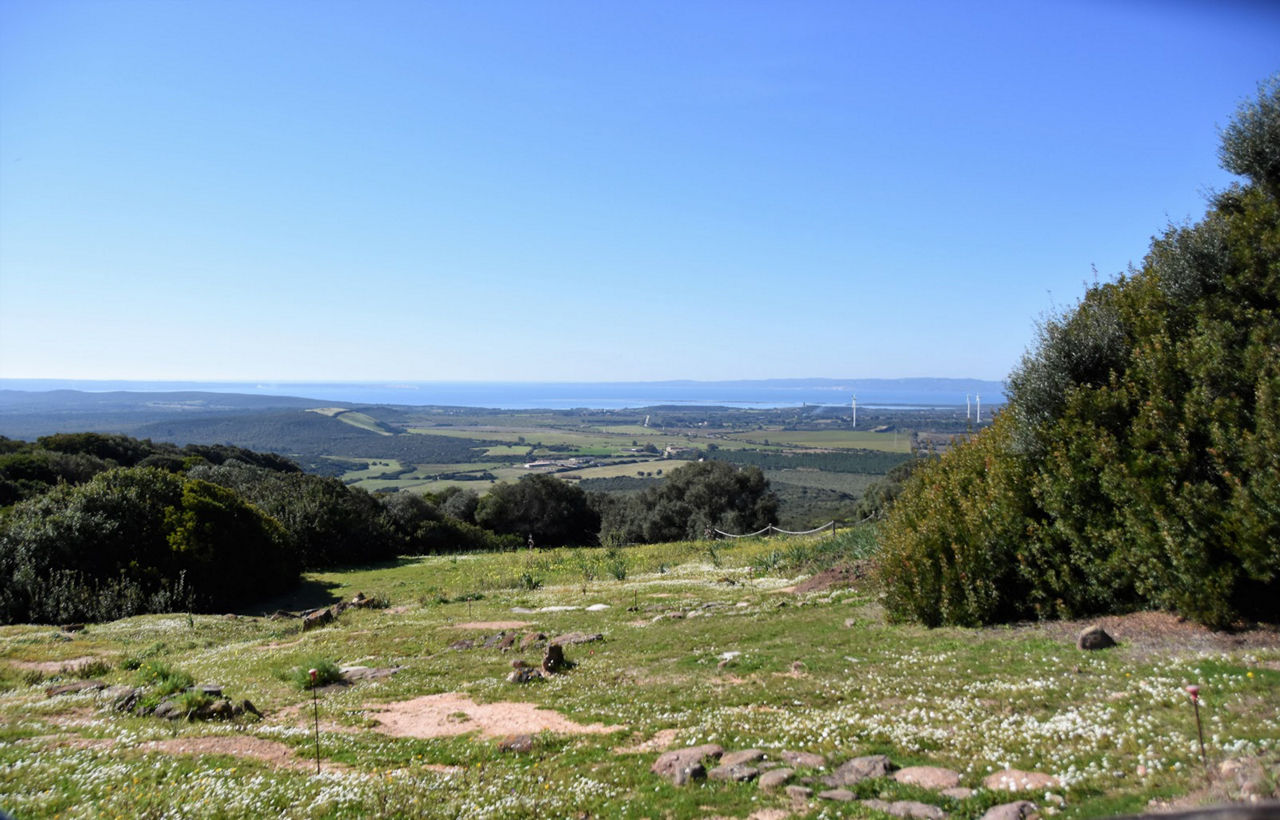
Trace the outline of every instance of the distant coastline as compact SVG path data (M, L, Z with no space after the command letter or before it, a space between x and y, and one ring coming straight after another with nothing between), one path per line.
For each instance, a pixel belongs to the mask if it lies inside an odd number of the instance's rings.
M0 379L0 390L31 392L70 390L89 392L171 392L190 391L288 397L371 405L450 406L516 410L531 409L615 409L669 405L708 405L750 408L768 408L807 405L848 405L855 394L860 406L889 408L964 406L967 396L981 396L983 405L993 407L1004 403L1003 383L989 380L942 378L867 379L823 379L817 378L717 381L591 382L303 382L299 381L253 382L156 381L35 379Z

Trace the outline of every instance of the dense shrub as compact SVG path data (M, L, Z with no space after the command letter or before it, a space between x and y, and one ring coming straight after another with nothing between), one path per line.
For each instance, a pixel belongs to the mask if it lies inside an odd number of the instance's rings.
M151 468L116 468L79 485L60 484L47 494L16 504L0 525L0 619L7 623L23 621L56 622L111 619L139 613L183 609L220 609L296 583L299 568L279 525L223 488Z
M513 483L501 482L493 486L489 493L480 499L475 511L476 524L498 533L532 537L537 545L545 546L580 545L594 544L600 524L599 515L590 507L586 494L578 487L548 475L531 474Z
M652 543L702 538L713 528L733 533L753 532L777 521L778 502L760 468L755 466L739 467L723 462L709 461L692 463L671 471L663 482L631 496L609 500L598 499L596 503L601 514L601 539L621 543Z
M1038 344L1009 378L1009 407L991 428L914 477L888 517L882 566L892 614L929 623L980 623L1022 615L1067 616L1150 606L1172 609L1206 624L1223 626L1242 616L1274 618L1280 563L1280 237L1275 157L1280 155L1280 83L1272 81L1224 134L1224 165L1253 178L1217 196L1203 221L1171 228L1155 241L1141 268L1114 282L1093 286L1073 311L1043 324Z

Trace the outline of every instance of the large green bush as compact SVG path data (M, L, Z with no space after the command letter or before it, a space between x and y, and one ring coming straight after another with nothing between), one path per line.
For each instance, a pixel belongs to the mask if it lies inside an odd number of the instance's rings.
M1171 228L1155 241L1141 268L1114 282L1091 287L1075 310L1044 323L1037 346L1009 378L1010 405L992 428L914 476L888 518L882 567L892 614L929 623L978 623L1023 616L1071 616L1141 607L1168 608L1207 624L1222 627L1241 617L1273 617L1280 569L1280 209L1274 159L1280 152L1280 83L1270 82L1224 134L1225 167L1256 177L1217 196L1202 222Z
M224 488L152 468L116 468L79 485L62 484L46 494L15 504L0 524L0 622L61 622L111 619L139 613L193 609L216 610L274 592L297 582L299 567L280 526Z

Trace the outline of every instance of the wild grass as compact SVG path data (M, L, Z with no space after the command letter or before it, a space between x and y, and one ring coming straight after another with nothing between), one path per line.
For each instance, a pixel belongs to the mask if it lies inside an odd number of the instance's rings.
M335 624L303 633L298 622L258 616L145 616L92 625L68 638L49 626L0 627L0 806L17 817L572 817L745 816L762 808L791 808L790 801L747 784L704 783L678 788L648 773L656 753L622 754L615 751L671 729L677 742L820 752L836 764L856 755L884 752L900 765L927 764L953 767L972 788L989 772L1009 766L1045 772L1061 779L1062 807L1027 795L1066 818L1143 810L1149 802L1204 789L1193 713L1181 687L1199 682L1210 764L1233 758L1280 761L1280 649L1144 650L1133 646L1086 654L1046 627L932 630L884 622L875 588L865 585L798 595L787 588L816 569L872 555L874 534L857 529L830 537L663 544L618 549L558 549L403 559L386 565L308 576L309 585L328 600L364 595L384 597L390 608L347 610ZM137 669L118 662L102 676L108 684L171 681L181 674L252 700L267 717L255 723L164 721L115 713L99 692L46 698L42 685L24 683L15 664L88 655L138 659ZM614 735L537 735L532 753L508 754L480 734L435 738L392 737L377 730L385 704L442 692L463 692L478 702L523 701L549 708L577 722L624 726ZM605 640L566 649L577 668L537 686L506 683L513 654L492 649L450 650L450 643L498 631L465 623L517 620L542 633L600 632ZM321 775L315 775L311 693L295 675L322 664L404 668L392 676L319 691ZM963 820L1009 798L984 790L957 802L884 779L860 786L862 796L927 800ZM284 744L290 766L243 754L173 752L172 742ZM867 816L861 805L811 802L800 806L800 816ZM538 649L517 656L537 664ZM527 574L541 585L516 583Z

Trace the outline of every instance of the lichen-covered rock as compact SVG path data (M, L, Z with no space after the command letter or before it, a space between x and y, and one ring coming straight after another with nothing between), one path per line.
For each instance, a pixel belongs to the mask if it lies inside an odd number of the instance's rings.
M757 783L759 789L766 792L776 791L788 783L794 775L794 770L787 768L779 768L763 772L759 777Z
M933 790L949 789L958 786L960 781L960 775L956 771L934 766L914 766L901 769L893 773L893 778L898 782L914 785Z
M706 744L698 746L687 747L666 752L659 756L651 768L652 773L669 778L675 785L683 785L693 779L704 777L706 773L703 763L705 759L719 759L723 754L723 748L717 744Z
M989 809L982 815L981 820L1027 820L1038 816L1038 807L1032 802L1023 800L994 806Z
M854 785L866 779L886 776L895 768L886 755L872 755L851 759L840 766L832 774L822 778L823 783L836 788Z

